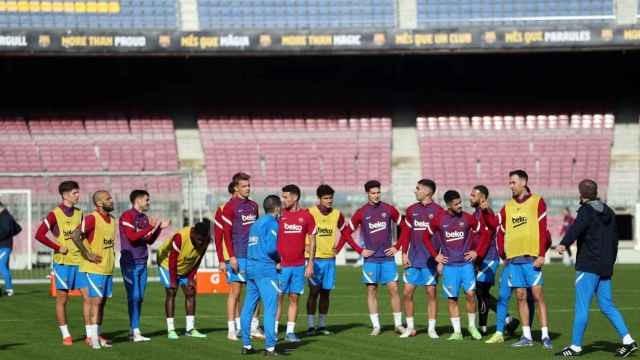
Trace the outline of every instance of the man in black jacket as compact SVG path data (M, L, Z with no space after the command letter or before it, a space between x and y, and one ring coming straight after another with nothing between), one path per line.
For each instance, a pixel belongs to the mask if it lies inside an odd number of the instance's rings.
M4 293L8 296L13 296L13 290L11 274L9 268L9 259L12 251L13 241L13 237L20 233L22 229L2 203L0 201L0 273L4 279L5 287Z
M618 241L615 218L615 213L605 204L598 199L597 185L593 180L585 179L579 183L580 200L581 206L578 211L576 220L569 228L557 249L558 253L562 254L573 242L577 241L575 293L575 316L573 325L572 344L561 351L556 355L567 357L580 355L582 351L581 346L589 315L589 306L595 293L600 310L610 321L622 339L623 344L616 352L616 356L625 357L639 348L630 335L621 314L612 302L611 285L611 280L617 255Z

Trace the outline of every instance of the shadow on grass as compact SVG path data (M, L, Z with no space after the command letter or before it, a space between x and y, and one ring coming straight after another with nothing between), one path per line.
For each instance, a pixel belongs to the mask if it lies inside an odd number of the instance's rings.
M111 339L113 344L129 342L129 330L120 330L113 332L103 334L106 338ZM166 336L167 333L166 330L158 330L150 333L144 332L141 334L144 336L152 339L159 336Z
M338 334L352 329L361 327L365 327L365 325L361 323L350 323L348 324L340 324L328 326L327 329L335 334Z
M441 336L444 334L450 334L454 331L453 330L451 326L444 325L442 326L438 326L436 327L436 331L439 336ZM425 327L420 328L422 329L417 330L416 334L418 335L423 334L427 334L429 330Z
M302 339L300 342L294 343L279 341L277 346L276 349L280 352L281 352L285 354L289 354L293 352L297 349L304 346L314 342L317 340L307 339Z
M589 353L598 352L607 352L615 355L616 350L620 347L620 344L606 341L597 341L593 343L582 347L583 349L582 354L585 355Z
M103 334L105 337L112 340L113 343L123 343L129 341L129 332L126 330L121 330L117 331L111 332ZM143 333L143 336L151 338L160 337L166 337L168 331L164 330L159 330L153 332L147 333ZM200 332L208 335L220 332L226 332L227 328L201 328L203 329L198 329ZM185 328L176 328L176 332L181 336L183 336L185 332Z
M6 344L1 344L0 347L0 351L6 350L10 350L13 348L20 346L27 345L24 343L10 343Z
M553 332L549 332L549 338L550 336L551 340L554 340L560 337L562 335L559 333ZM533 340L534 339L541 339L541 331L532 331Z
M220 333L218 332L226 334L227 332L227 328L205 328L199 329L198 327L198 331L201 331L199 332L209 335L209 334ZM184 329L180 329L180 331L184 332Z
M45 293L45 291L39 290L27 290L29 291L19 290L21 291L14 292L14 293L11 297L19 297L27 295L38 294ZM6 298L11 298L8 296L2 295L4 296L1 297Z

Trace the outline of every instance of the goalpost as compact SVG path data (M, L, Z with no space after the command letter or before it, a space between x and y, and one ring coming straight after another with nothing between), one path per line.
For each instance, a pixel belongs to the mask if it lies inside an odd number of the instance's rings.
M35 230L41 221L60 201L59 195L52 190L46 191L18 188L15 184L24 183L26 187L33 183L29 178L42 178L49 189L57 188L58 181L67 180L75 180L79 182L81 190L81 199L77 206L87 213L92 211L91 192L102 189L112 192L116 209L113 215L117 218L124 211L130 207L129 194L132 189L145 189L150 192L152 200L151 215L172 219L172 224L163 237L187 223L193 224L197 216L194 211L196 209L194 195L194 175L192 170L180 170L176 171L66 172L46 172L0 173L0 179L17 178L22 180L7 182L10 186L0 187L0 199L22 228L22 232L15 237L10 266L15 284L47 282L52 260L52 252L35 240ZM162 239L152 245L150 253L155 253ZM119 241L116 241L116 257L119 258ZM155 256L150 256L149 262L155 261ZM120 264L116 260L116 267Z
M0 189L0 200L10 212L18 223L22 228L22 232L17 237L18 246L14 245L14 250L12 253L14 262L12 267L31 270L33 262L32 259L33 240L32 233L32 201L31 190L27 189ZM26 250L20 243L25 244L23 241L26 235Z

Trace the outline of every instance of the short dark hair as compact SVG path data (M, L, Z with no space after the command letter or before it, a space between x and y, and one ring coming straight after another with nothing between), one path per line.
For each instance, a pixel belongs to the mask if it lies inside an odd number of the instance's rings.
M230 182L228 186L228 192L233 195L235 192L235 186L233 182Z
M330 186L326 184L320 184L317 189L316 194L318 198L322 198L324 196L329 195L333 196L335 193L334 189Z
M237 172L239 173L234 174L232 178L232 183L234 187L238 185L241 180L245 180L248 181L252 178L247 173L241 172Z
M280 208L281 206L281 200L279 196L275 195L271 194L273 195L269 195L264 199L263 204L263 206L265 213L272 213L276 208Z
M479 184L481 185L475 185L473 189L478 191L481 193L488 199L489 195L489 191L487 187L485 185Z
M62 196L64 193L72 191L80 188L78 183L75 181L71 180L67 180L60 183L58 187L59 194Z
M578 187L579 191L581 197L588 200L594 200L598 198L598 187L597 183L593 180L589 179L585 179L580 182Z
M212 229L211 221L207 218L203 218L200 222L196 223L194 227L194 231L199 235L203 237L208 238L211 236L211 227Z
M528 175L524 170L518 169L519 170L514 170L509 173L509 177L515 176L519 176L518 177L525 180L525 182L528 182Z
M368 180L364 185L365 192L369 192L371 188L379 188L381 187L381 183L379 181L375 180Z
M301 191L300 189L297 185L293 184L288 184L282 188L282 192L286 192L297 195L297 196L299 200L301 195Z
M423 186L427 187L431 189L432 193L435 193L436 191L436 184L433 180L424 178L424 179L419 180L418 183L419 184Z
M448 204L454 200L459 199L461 199L460 193L457 191L453 190L449 190L445 192L444 197L444 202Z
M136 199L146 196L150 196L148 192L145 190L140 189L136 189L131 192L129 197L130 201L132 204L134 203Z

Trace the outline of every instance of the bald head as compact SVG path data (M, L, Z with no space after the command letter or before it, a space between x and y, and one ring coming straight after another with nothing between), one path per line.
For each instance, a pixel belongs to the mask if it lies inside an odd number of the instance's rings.
M96 209L101 210L107 213L113 211L113 200L109 192L103 190L99 190L94 193L92 198L93 202L96 207Z

